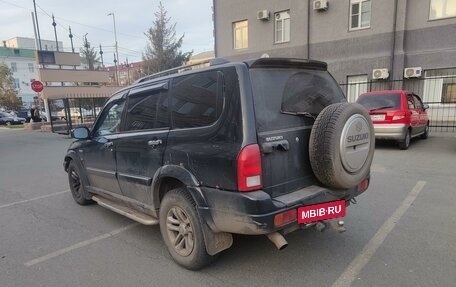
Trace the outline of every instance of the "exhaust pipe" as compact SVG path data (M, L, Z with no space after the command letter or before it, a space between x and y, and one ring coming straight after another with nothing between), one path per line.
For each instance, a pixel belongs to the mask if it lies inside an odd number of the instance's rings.
M288 242L286 240L280 233L276 232L268 234L267 235L268 239L272 241L275 245L278 250L281 250L288 246Z

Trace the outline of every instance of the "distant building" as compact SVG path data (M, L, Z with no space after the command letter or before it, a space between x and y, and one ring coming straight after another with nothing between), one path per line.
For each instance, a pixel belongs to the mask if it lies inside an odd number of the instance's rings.
M122 86L131 84L142 76L142 67L143 63L142 61L140 62L128 63L128 66L126 63L122 63L118 66L119 76L119 85ZM109 79L111 84L116 84L116 70L115 66L108 66L110 67L106 67L106 69L109 73Z
M30 84L33 80L38 79L38 74L35 56L36 44L34 38L19 37L15 37L4 41L0 47L0 62L4 62L11 70L13 74L14 84L15 87L18 91L18 96L22 101L24 107L29 107L34 104L38 95L31 88ZM41 40L42 49L46 51L57 51L57 46L55 41L47 40ZM63 43L59 40L58 45L60 51L63 51Z
M197 64L206 62L214 58L215 56L215 55L214 51L205 51L192 56L186 64L187 65L195 65Z
M3 41L4 46L11 48L18 48L35 50L39 49L39 45L37 48L36 42L34 38L19 37L16 37ZM41 49L47 51L57 51L57 46L55 41L51 40L43 40L42 38L41 43ZM58 41L58 47L60 52L64 51L63 45L63 41Z
M30 49L14 48L10 48L0 47L0 62L4 63L9 67L12 72L14 81L14 86L18 92L18 96L22 101L23 105L26 107L33 105L34 101L34 97L38 95L31 89L30 83L37 78L37 71L35 61L35 51Z

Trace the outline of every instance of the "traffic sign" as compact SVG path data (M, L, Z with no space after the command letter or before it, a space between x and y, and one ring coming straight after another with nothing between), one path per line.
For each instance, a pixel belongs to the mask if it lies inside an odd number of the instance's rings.
M42 91L44 88L44 86L42 82L37 80L36 80L32 82L31 85L32 90L38 93Z

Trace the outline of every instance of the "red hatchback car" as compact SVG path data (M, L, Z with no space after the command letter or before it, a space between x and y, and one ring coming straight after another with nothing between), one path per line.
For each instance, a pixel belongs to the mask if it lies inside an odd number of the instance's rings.
M400 148L405 150L409 147L411 138L420 136L421 138L426 139L429 133L429 118L426 111L429 107L428 105L423 103L419 96L411 92L400 90L385 90L366 93L359 96L357 103L361 104L369 111L375 130L375 135L377 139L383 139L394 140L398 142Z

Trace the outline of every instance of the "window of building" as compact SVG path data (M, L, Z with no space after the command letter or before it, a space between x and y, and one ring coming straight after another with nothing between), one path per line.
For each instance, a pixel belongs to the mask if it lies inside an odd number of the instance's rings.
M456 1L452 0L431 0L430 3L429 18L430 20L437 19L453 17L456 17Z
M216 122L220 116L223 109L224 102L223 85L223 72L211 71L180 77L173 80L172 103L172 115L173 127L178 129L208 126Z
M248 48L248 20L243 20L245 21L234 22L233 25L233 31L234 49L241 49Z
M34 64L32 63L28 63L28 69L30 73L34 73Z
M368 28L370 27L371 13L371 0L351 0L350 3L350 30L355 30L359 29Z
M368 86L368 76L366 75L358 75L354 76L347 76L347 101L350 102L356 102L357 99L359 95L364 93L367 92Z
M275 43L279 43L288 42L290 41L290 10L286 11L275 13Z
M159 89L150 90L129 96L125 130L129 131L140 130L154 129L158 128L169 127L168 104L168 93Z
M456 103L456 68L451 68L447 69L441 69L429 70L425 71L424 89L423 98L424 102L433 103Z
M17 63L15 62L11 62L11 71L13 72L17 72Z
M14 78L13 80L13 84L15 89L20 89L20 82L18 78Z

